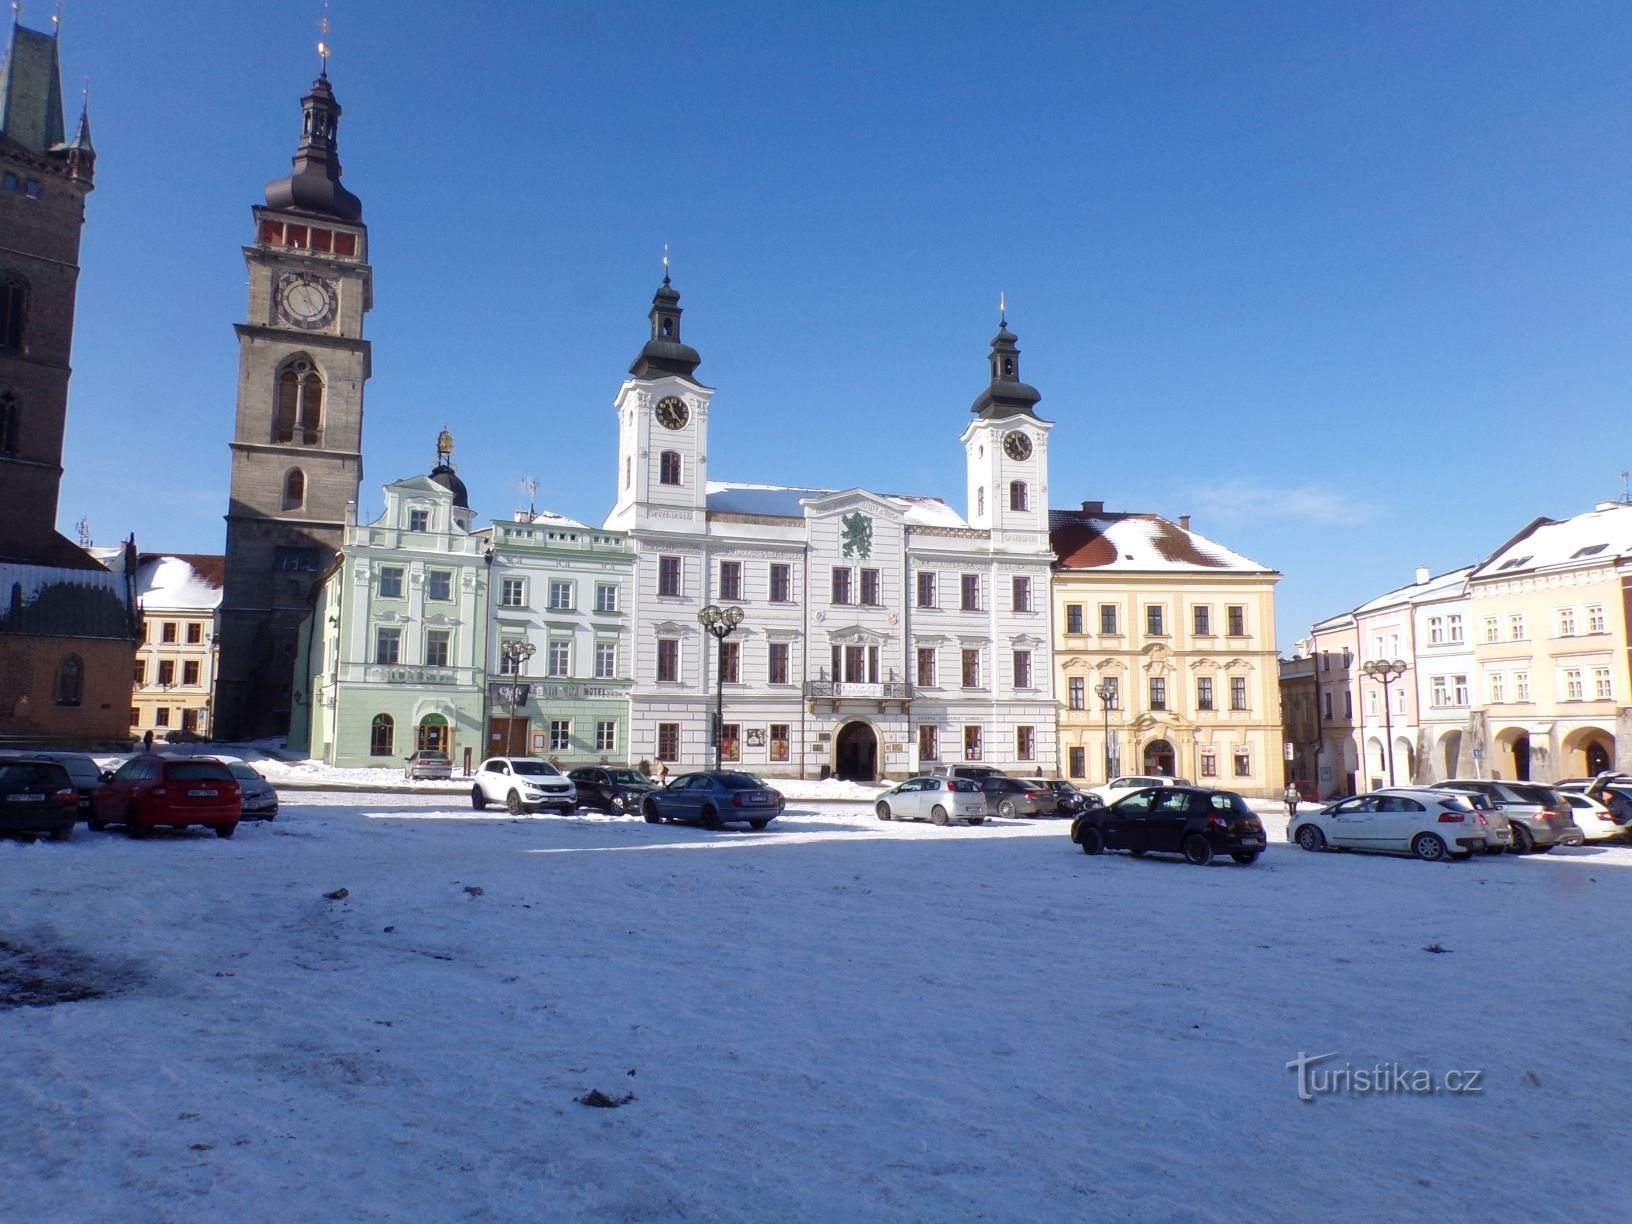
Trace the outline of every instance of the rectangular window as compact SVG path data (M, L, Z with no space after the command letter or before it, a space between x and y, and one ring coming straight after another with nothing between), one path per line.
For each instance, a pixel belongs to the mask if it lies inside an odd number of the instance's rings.
M1230 708L1235 711L1244 711L1248 709L1247 696L1247 682L1245 677L1235 676L1230 678Z
M982 728L978 725L966 725L963 729L963 735L964 759L968 761L978 761L982 759Z
M403 596L404 568L396 566L381 566L379 572L379 589L378 593L381 598L399 598Z
M549 750L553 752L567 751L570 747L570 720L551 720L549 724Z
M1029 501L1027 483L1022 481L1010 481L1009 488L1010 511L1023 512L1027 511Z
M1587 632L1595 634L1605 632L1605 621L1603 605L1589 605L1586 610L1587 624Z
M1509 615L1509 630L1510 640L1521 641L1525 639L1525 621L1522 613L1515 613Z
M571 581L553 579L548 582L548 609L554 611L571 610L574 606L574 585Z
M740 683L740 641L724 641L720 643L718 663L721 671L721 680L725 683Z
M1166 682L1164 677L1149 677L1149 710L1167 710Z
M1527 671L1514 672L1515 700L1519 702L1528 702L1530 698L1529 676Z
M961 601L961 611L980 611L980 579L978 574L963 574L960 581Z
M1344 713L1343 717L1345 721L1353 721L1353 710L1352 691L1345 690L1343 694L1344 699L1343 703L1344 709Z
M1234 775L1238 778L1251 777L1251 760L1249 751L1243 747L1238 747L1233 751Z
M162 686L168 687L174 684L174 661L164 660L159 662L158 673L158 683Z
M1068 775L1073 778L1085 778L1085 749L1080 746L1073 746L1068 749Z
M1575 610L1571 608L1558 609L1557 617L1558 629L1558 635L1566 637L1575 635Z
M1565 700L1581 701L1584 693L1582 679L1582 672L1578 669L1566 669L1564 672Z
M848 605L851 601L851 581L852 575L849 567L834 567L831 572L831 603L835 605Z
M742 567L740 561L721 561L719 567L718 597L722 600L737 602L742 600Z
M1016 727L1016 760L1027 761L1033 760L1035 756L1035 727L1023 725Z
M1203 711L1209 711L1214 709L1214 694L1212 678L1203 676L1197 678L1197 709Z
M676 556L659 556L657 595L677 597L681 595L681 558Z
M770 642L768 646L768 683L782 685L789 683L789 667L790 651L788 642Z
M1070 677L1068 681L1068 708L1075 710L1082 710L1086 708L1086 688L1085 677Z
M1210 748L1205 748L1200 751L1199 759L1200 763L1200 775L1204 778L1214 778L1218 776L1216 752Z
M771 724L769 730L769 759L773 762L787 762L790 758L790 724Z
M936 683L936 664L937 652L935 647L919 647L916 652L917 666L917 685L924 687L934 687Z
M594 676L598 679L609 679L617 676L617 642L596 642L594 649Z
M934 761L939 759L938 746L938 727L931 725L920 725L918 729L918 753L920 762Z
M880 606L880 571L873 568L863 568L860 572L860 601L863 606Z
M377 627L375 658L375 664L395 664L399 662L400 648L402 630L396 627L391 628Z
M203 625L199 622L188 622L186 633L186 641L190 644L198 644L202 643ZM1600 627L1597 631L1601 631L1602 608L1596 609L1599 615ZM1593 610L1589 609L1589 613Z
M739 724L723 723L720 745L722 761L740 762L740 747L741 741Z
M978 648L970 649L965 648L961 653L961 677L962 687L967 689L978 688L980 684L980 652Z
M411 509L408 516L409 520L408 530L412 532L424 532L428 530L429 524L429 511L421 509Z
M680 724L672 722L658 723L657 732L657 756L660 761L677 761L679 756L679 738Z
M447 667L449 663L451 636L451 631L444 629L432 629L426 631L425 646L425 665L435 667Z
M1592 672L1593 694L1595 700L1606 700L1612 698L1611 674L1609 667L1593 667Z
M526 602L525 585L525 579L514 577L505 577L501 579L500 598L500 607L524 607Z
M1505 691L1505 677L1503 673L1495 672L1488 675L1489 700L1493 705L1506 702Z
M1198 605L1192 608L1193 622L1193 633L1197 636L1207 636L1211 635L1210 606L1206 605Z
M1148 605L1146 609L1147 626L1146 631L1148 635L1159 636L1165 634L1164 619L1164 608L1160 605Z
M170 725L169 720L169 707L157 707L155 714L155 727L167 727Z
M777 563L770 566L770 600L774 602L791 602L791 567L786 564Z
M1012 610L1016 612L1028 612L1032 611L1031 588L1031 581L1029 577L1016 576L1012 580Z
M1449 705L1449 691L1448 676L1433 676L1431 680L1431 704L1436 707L1443 707Z
M174 643L177 641L178 623L165 621L162 625L161 641L165 643Z
M921 608L936 608L936 575L932 572L920 571L916 577L916 598L917 606Z
M673 683L679 681L679 641L675 639L659 639L657 645L657 682Z
M1246 609L1244 605L1228 605L1226 609L1227 619L1227 634L1231 636L1243 636L1247 635L1246 622Z
M1500 641L1499 619L1495 617L1485 617L1484 622L1484 642L1493 643Z
M136 707L131 707L130 714L130 725L134 727L138 726L140 722L140 710Z
M1468 677L1464 675L1452 675L1452 703L1459 707L1466 707L1469 703L1469 692Z
M1096 695L1101 695L1103 709L1119 709L1119 677L1102 677L1100 684L1096 686Z
M1429 644L1442 644L1445 640L1444 618L1438 616L1428 617Z
M682 456L676 451L663 451L660 455L660 484L677 486L682 484Z
M1013 655L1013 684L1015 688L1032 688L1032 652L1028 650L1014 650Z
M1323 717L1330 722L1333 718L1332 695L1329 691L1323 694Z
M617 746L617 724L615 720L596 720L596 752L604 754L616 752Z
M1066 632L1072 634L1080 634L1084 632L1083 611L1083 606L1079 604L1068 604L1065 609L1066 613Z
M451 601L452 572L447 570L429 570L427 576L427 599L435 601Z
M554 639L548 643L546 658L546 675L553 678L562 678L570 676L571 640Z
M618 609L618 585L613 583L596 583L595 610L599 613L615 613Z
M1465 639L1461 614L1447 614L1447 636L1449 641L1453 643L1461 643Z
M499 673L505 675L521 674L523 659L512 651L508 652L503 648L513 642L519 648L525 639L506 639L500 644L499 663Z
M1116 635L1118 631L1118 610L1115 604L1103 604L1099 606L1100 635Z
M134 662L134 683L138 686L145 684L146 678L146 660L138 658Z

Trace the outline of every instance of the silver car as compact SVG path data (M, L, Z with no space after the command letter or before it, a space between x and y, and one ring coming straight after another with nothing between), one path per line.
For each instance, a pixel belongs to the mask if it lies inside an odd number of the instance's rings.
M925 776L910 779L884 793L875 803L875 812L880 820L928 819L937 825L946 825L956 820L964 820L971 825L982 825L987 813L987 804L978 783L966 778Z
M231 761L226 763L233 777L239 781L242 798L241 819L275 819L279 809L279 797L274 787L253 767L243 762Z

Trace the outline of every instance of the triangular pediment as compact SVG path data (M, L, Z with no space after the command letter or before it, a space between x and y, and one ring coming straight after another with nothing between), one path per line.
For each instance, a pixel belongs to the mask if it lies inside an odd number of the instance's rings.
M801 499L808 518L829 517L859 510L898 522L904 514L904 508L884 496L859 488L852 489Z

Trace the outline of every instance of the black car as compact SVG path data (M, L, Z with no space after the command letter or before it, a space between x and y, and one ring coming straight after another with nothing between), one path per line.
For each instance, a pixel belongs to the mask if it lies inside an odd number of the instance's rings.
M642 797L657 788L657 784L644 774L634 769L596 766L571 770L567 776L576 784L579 805L621 815L627 812L639 812Z
M104 784L103 772L92 757L83 753L55 751L35 751L25 754L29 759L54 762L61 765L67 770L78 795L78 807L80 818L88 820L93 809L93 796Z
M10 758L0 758L0 832L48 833L54 841L65 841L72 837L78 820L78 795L67 769L61 764L53 761Z
M1238 793L1194 787L1158 787L1133 791L1108 807L1086 810L1074 819L1070 835L1086 854L1095 855L1107 849L1127 850L1137 857L1149 852L1180 853L1192 864L1205 865L1217 854L1227 854L1238 863L1250 864L1260 856L1266 843L1262 822Z
M1090 806L1103 806L1103 802L1099 797L1080 790L1070 781L1062 779L1029 778L1022 780L1049 791L1055 798L1054 814L1064 816L1072 816Z

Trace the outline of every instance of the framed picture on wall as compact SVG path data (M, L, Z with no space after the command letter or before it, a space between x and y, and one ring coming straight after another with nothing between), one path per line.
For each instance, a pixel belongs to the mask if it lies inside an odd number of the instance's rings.
M746 728L746 745L751 748L763 748L765 744L765 728Z

